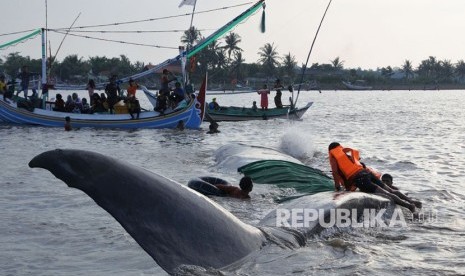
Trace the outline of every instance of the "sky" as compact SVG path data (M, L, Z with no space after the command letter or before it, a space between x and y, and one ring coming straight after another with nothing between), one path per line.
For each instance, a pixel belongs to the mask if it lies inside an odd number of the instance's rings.
M374 69L387 66L401 67L407 59L416 67L431 55L440 60L449 60L454 64L459 60L465 59L465 21L463 15L465 8L465 0L333 0L321 28L310 56L309 65L316 63L329 63L337 57L343 61L345 68ZM2 15L0 21L0 45L26 34L2 35L46 26L50 29L69 28L77 17L74 27L115 23L154 18L159 19L142 23L93 28L84 30L97 30L160 31L189 29L191 16L183 16L162 20L158 18L192 13L192 6L178 7L181 0L16 0L2 6ZM260 33L261 10L232 30L240 36L242 41L239 45L243 50L243 57L247 63L258 62L260 48L267 43L273 44L281 57L290 53L300 65L306 62L312 41L329 0L267 0L265 9L266 19L266 33ZM80 33L88 36L160 46L162 48L138 46L67 36L58 52L57 51L64 35L53 32L48 32L51 51L60 61L68 55L75 54L84 59L95 56L118 57L123 53L132 61L156 64L177 55L182 32L162 32L120 34ZM196 12L224 8L215 12L195 14L192 24L206 36L226 23L254 4L246 0L197 0ZM39 37L1 51L0 58L4 59L9 53L16 52L35 59L41 57L41 41ZM242 4L248 4L234 8L225 8Z

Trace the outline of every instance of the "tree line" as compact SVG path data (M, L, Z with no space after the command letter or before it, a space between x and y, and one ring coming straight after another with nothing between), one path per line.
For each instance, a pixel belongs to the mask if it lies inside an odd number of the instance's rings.
M272 82L279 77L283 83L292 84L299 82L303 72L304 64L299 66L294 56L289 52L283 55L279 55L275 43L267 43L258 49L256 62L246 63L242 55L243 51L240 47L241 38L237 33L231 32L222 39L214 41L196 55L188 65L192 82L198 82L207 70L209 74L210 87L218 86L229 89L232 83L246 84L247 80L254 79L264 82ZM344 61L339 57L322 64L313 63L309 68L305 68L304 82L316 81L323 85L340 84L342 80L350 80L365 79L370 85L409 84L440 84L463 83L465 76L465 63L462 59L453 64L450 60L439 60L431 56L424 60L415 68L411 61L405 60L401 67L395 68L390 66L378 68L374 70L363 70L359 68L344 68ZM147 64L140 61L132 62L126 55L110 58L103 56L90 57L86 59L75 54L66 56L61 62L48 57L48 75L62 82L73 84L83 84L90 78L114 75L125 77L147 69ZM16 52L0 58L0 71L10 76L15 76L23 65L28 65L31 72L41 72L41 60L23 56ZM180 42L188 48L205 38L194 26L184 32ZM141 81L158 83L158 77L154 74Z

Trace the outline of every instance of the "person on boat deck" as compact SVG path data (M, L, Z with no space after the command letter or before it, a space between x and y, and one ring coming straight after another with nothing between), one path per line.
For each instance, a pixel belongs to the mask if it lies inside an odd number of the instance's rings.
M6 91L3 95L4 100L8 98L11 99L13 97L15 90L15 81L13 80L11 80L6 83Z
M129 80L129 86L127 88L127 97L134 96L132 97L136 97L136 92L139 87L139 86L132 78L130 79Z
M257 106L256 101L253 101L252 109L253 111L257 111L258 107Z
M69 95L68 94L67 99L65 103L65 112L72 112L74 110L75 106L75 104L73 100L71 95Z
M130 113L131 119L139 119L140 113L141 111L140 104L136 97L130 94L126 100L126 103L128 110L129 115ZM136 116L136 118L134 118L134 113Z
M121 90L119 86L116 82L116 76L114 75L110 78L110 82L106 85L105 90L106 95L107 93L107 99L109 110L110 108L110 113L113 114L114 105L119 101L119 97L118 96L121 92Z
M176 78L173 73L166 69L164 69L161 78L161 85L160 92L168 94L170 90L169 83L175 80L176 80Z
M173 93L171 99L175 105L179 104L180 102L186 98L186 95L183 88L182 89L181 84L180 82L176 82L175 84L175 88L173 91Z
M262 89L258 90L257 92L260 96L261 94L261 109L263 110L267 110L268 108L268 94L270 94L270 90L268 88L266 84L264 84Z
M213 101L208 104L210 110L218 110L220 109L220 105L217 103L216 98L214 98L211 100Z
M72 93L72 99L74 103L74 109L71 111L74 113L81 113L83 105L81 99L79 98L77 93Z
M83 98L82 101L81 113L84 114L90 114L91 112L91 107L87 101L87 99L85 98Z
M354 149L342 147L339 143L333 142L328 147L330 163L336 191L338 191L344 186L347 191L354 191L358 188L362 192L380 194L389 198L397 204L407 208L413 213L416 207L421 208L421 203L413 200L398 191L394 191L382 183L380 179L375 176L372 172L365 168L359 161L360 160L358 151Z
M251 178L246 176L245 176L241 178L239 185L240 188L233 186L229 185L217 184L215 186L227 195L227 196L240 199L250 199L250 197L249 193L252 191L253 187L253 183Z
M282 93L281 89L284 88L280 81L280 79L276 79L276 81L274 85L274 87L276 90L276 94L274 98L274 103L275 101L276 108L282 108L283 106L281 98L282 94Z
M105 93L101 93L100 95L100 99L103 107L105 110L105 112L107 112L109 108L108 101L106 97L106 94Z
M219 126L217 122L213 121L212 121L209 126L209 131L206 133L209 134L220 133L220 131L218 129Z
M7 99L6 98L7 92L7 87L5 79L5 77L2 73L2 75L0 75L0 94L4 95L3 96L3 100Z
M21 79L21 90L17 91L16 95L18 95L21 91L24 92L24 97L27 101L28 98L27 97L30 79L33 76L37 76L40 74L36 73L29 72L29 67L27 66L23 66L20 73L15 77Z
M59 93L57 94L56 95L56 99L54 105L53 111L65 112L65 103L63 99L61 94Z
M90 101L90 105L94 104L93 103L93 96L96 86L95 81L92 79L90 79L87 84L86 89L88 92L89 97Z

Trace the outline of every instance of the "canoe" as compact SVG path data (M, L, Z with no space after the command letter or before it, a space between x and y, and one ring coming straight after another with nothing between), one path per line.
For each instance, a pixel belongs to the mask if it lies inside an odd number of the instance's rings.
M346 86L347 89L352 90L372 90L372 88L371 86L367 86L364 81L359 80L354 83L353 83L346 81L342 81L343 85Z
M184 128L199 129L203 119L201 115L204 103L199 103L197 99L205 99L199 95L196 99L191 99L185 107L172 110L164 114L154 111L141 111L138 119L132 119L128 113L123 111L119 113L116 109L116 114L101 113L87 114L61 112L39 107L30 108L26 109L18 106L21 101L6 100L0 99L0 121L8 123L24 125L34 125L52 127L63 127L65 122L65 117L71 117L71 124L73 128L89 127L100 128L116 128L123 129L154 128L158 129L163 128L176 128L181 120L184 122ZM199 93L205 93L205 91L199 91Z
M242 107L230 106L224 107L223 105L219 110L214 110L206 108L206 112L208 116L206 116L206 120L211 121L211 120L218 121L238 121L259 120L263 120L279 118L284 119L300 119L308 109L312 106L313 102L309 102L307 105L302 108L298 108L290 110L288 107L280 108L272 108L265 110L259 109L261 108L255 109Z

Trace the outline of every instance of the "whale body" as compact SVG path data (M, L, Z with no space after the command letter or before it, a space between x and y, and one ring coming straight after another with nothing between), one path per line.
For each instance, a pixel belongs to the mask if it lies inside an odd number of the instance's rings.
M276 212L272 211L256 227L244 223L228 211L210 199L181 184L157 174L123 161L94 152L69 149L64 150L58 149L39 154L29 162L29 167L47 169L56 177L62 180L70 187L82 190L101 207L114 217L135 240L156 262L165 271L172 274L182 265L191 265L220 269L240 260L252 252L257 251L270 242L283 247L294 248L304 245L306 238L318 228L318 221L303 229L276 228ZM325 193L302 197L295 201L280 206L280 208L362 208L368 204L372 207L381 207L389 204L389 200L377 196L360 193L340 194Z

